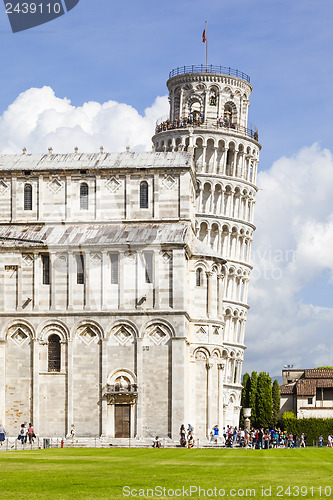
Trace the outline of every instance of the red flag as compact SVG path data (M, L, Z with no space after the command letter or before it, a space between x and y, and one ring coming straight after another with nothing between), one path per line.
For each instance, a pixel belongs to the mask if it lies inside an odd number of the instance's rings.
M204 30L202 36L202 42L205 43L206 41L206 30Z

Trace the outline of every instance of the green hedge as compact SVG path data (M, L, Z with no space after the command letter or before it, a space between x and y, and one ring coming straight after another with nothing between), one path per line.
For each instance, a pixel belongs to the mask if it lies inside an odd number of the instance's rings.
M321 433L326 443L328 435L333 433L333 418L328 418L324 419L320 418L311 418L297 419L293 412L285 412L282 416L282 428L288 432L295 433L299 436L303 433L305 433L307 438L307 444L312 445L313 441L317 441Z

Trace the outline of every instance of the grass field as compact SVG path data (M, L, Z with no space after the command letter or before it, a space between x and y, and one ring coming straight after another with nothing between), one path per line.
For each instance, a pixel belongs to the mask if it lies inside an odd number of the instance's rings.
M223 497L238 498L333 498L333 449L321 449L236 450L166 449L62 449L0 453L0 498L13 499L98 499L135 498L130 492L140 498L219 498Z

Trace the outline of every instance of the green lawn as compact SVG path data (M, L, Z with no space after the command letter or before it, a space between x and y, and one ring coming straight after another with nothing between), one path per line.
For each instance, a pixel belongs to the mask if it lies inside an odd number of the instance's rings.
M140 449L62 449L0 453L0 498L31 499L97 499L134 498L126 495L131 489L140 498L176 498L176 494L182 498L220 498L219 491L232 498L296 498L333 498L333 449L324 449L266 450L234 450ZM163 495L163 489L176 491L174 497L169 490L169 495ZM194 491L195 487L202 488L201 495ZM155 497L147 489L155 489ZM262 495L262 487L265 488L266 495ZM271 491L267 490L271 485Z

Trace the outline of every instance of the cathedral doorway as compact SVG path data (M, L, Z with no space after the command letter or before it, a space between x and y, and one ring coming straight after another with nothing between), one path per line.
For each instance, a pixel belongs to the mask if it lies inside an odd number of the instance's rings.
M115 407L115 438L130 438L130 421L131 405L126 405L116 404Z

